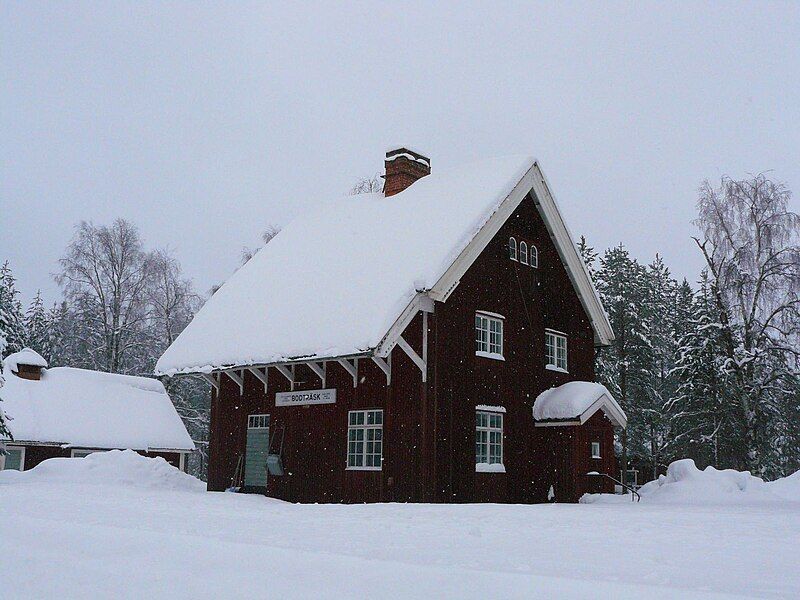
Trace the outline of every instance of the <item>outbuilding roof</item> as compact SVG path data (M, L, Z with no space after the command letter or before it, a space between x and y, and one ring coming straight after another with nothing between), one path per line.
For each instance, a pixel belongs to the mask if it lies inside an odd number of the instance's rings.
M622 409L604 385L598 383L582 381L572 381L557 387L551 388L543 392L536 398L533 408L533 416L537 424L558 423L568 423L583 424L599 410L603 411L609 419L620 427L625 428L627 423L627 417Z
M403 191L387 199L381 194L366 194L327 200L289 224L236 273L214 294L157 362L157 374L202 373L231 368L362 355L385 355L391 346L402 316L422 298L445 301L467 269L527 194L531 192L594 327L596 344L607 344L614 338L611 328L583 263L568 232L535 159L519 156L484 160L425 176Z
M8 363L17 363L17 356L9 355L4 366L4 385L0 389L1 407L10 418L8 425L15 442L53 444L85 448L194 451L194 445L161 382L155 379L106 373L82 369L62 367L43 370L40 380L24 379L13 374Z

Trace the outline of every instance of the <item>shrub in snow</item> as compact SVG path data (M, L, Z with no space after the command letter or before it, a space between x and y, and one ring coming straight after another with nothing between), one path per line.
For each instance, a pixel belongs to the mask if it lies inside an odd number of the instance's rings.
M53 458L44 461L29 471L0 471L0 484L17 483L60 483L84 485L111 485L141 488L153 488L183 491L205 491L206 487L203 482L175 468L162 458L149 458L142 456L131 450L114 450L106 452L96 452L84 458Z

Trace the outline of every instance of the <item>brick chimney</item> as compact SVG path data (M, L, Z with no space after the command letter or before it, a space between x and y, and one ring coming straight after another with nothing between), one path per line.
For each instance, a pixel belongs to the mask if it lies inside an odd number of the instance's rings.
M385 160L384 191L384 196L388 197L401 192L419 179L431 173L430 159L416 152L405 147L401 147L387 152Z

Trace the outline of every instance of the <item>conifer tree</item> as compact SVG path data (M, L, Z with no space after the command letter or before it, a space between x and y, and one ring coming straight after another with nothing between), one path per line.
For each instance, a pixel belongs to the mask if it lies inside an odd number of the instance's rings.
M26 346L33 349L48 361L50 360L50 336L48 315L41 297L41 291L37 291L37 293L26 312L24 321L25 341Z
M16 287L16 281L7 260L0 268L0 330L4 333L6 342L5 353L9 354L20 351L24 347L25 337L22 307L18 297L19 293Z

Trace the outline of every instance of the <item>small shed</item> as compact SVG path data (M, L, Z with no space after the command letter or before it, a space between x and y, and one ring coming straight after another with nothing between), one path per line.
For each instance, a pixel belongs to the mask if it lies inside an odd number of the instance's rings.
M548 492L549 499L563 501L576 501L585 493L613 493L617 467L614 450L614 427L625 429L628 417L608 390L602 384L584 381L572 381L542 392L536 399L532 408L535 426L544 434L536 437L541 455L549 457L548 469L553 482ZM558 453L546 452L547 447L561 449Z
M47 361L35 351L27 348L9 356L3 361L4 385L0 391L3 409L10 419L8 425L13 439L0 440L6 452L0 456L0 469L28 470L44 460L55 457L82 457L93 452L115 449L130 449L146 456L160 456L185 471L187 454L194 450L194 444L161 382L155 379L65 367L47 368Z

